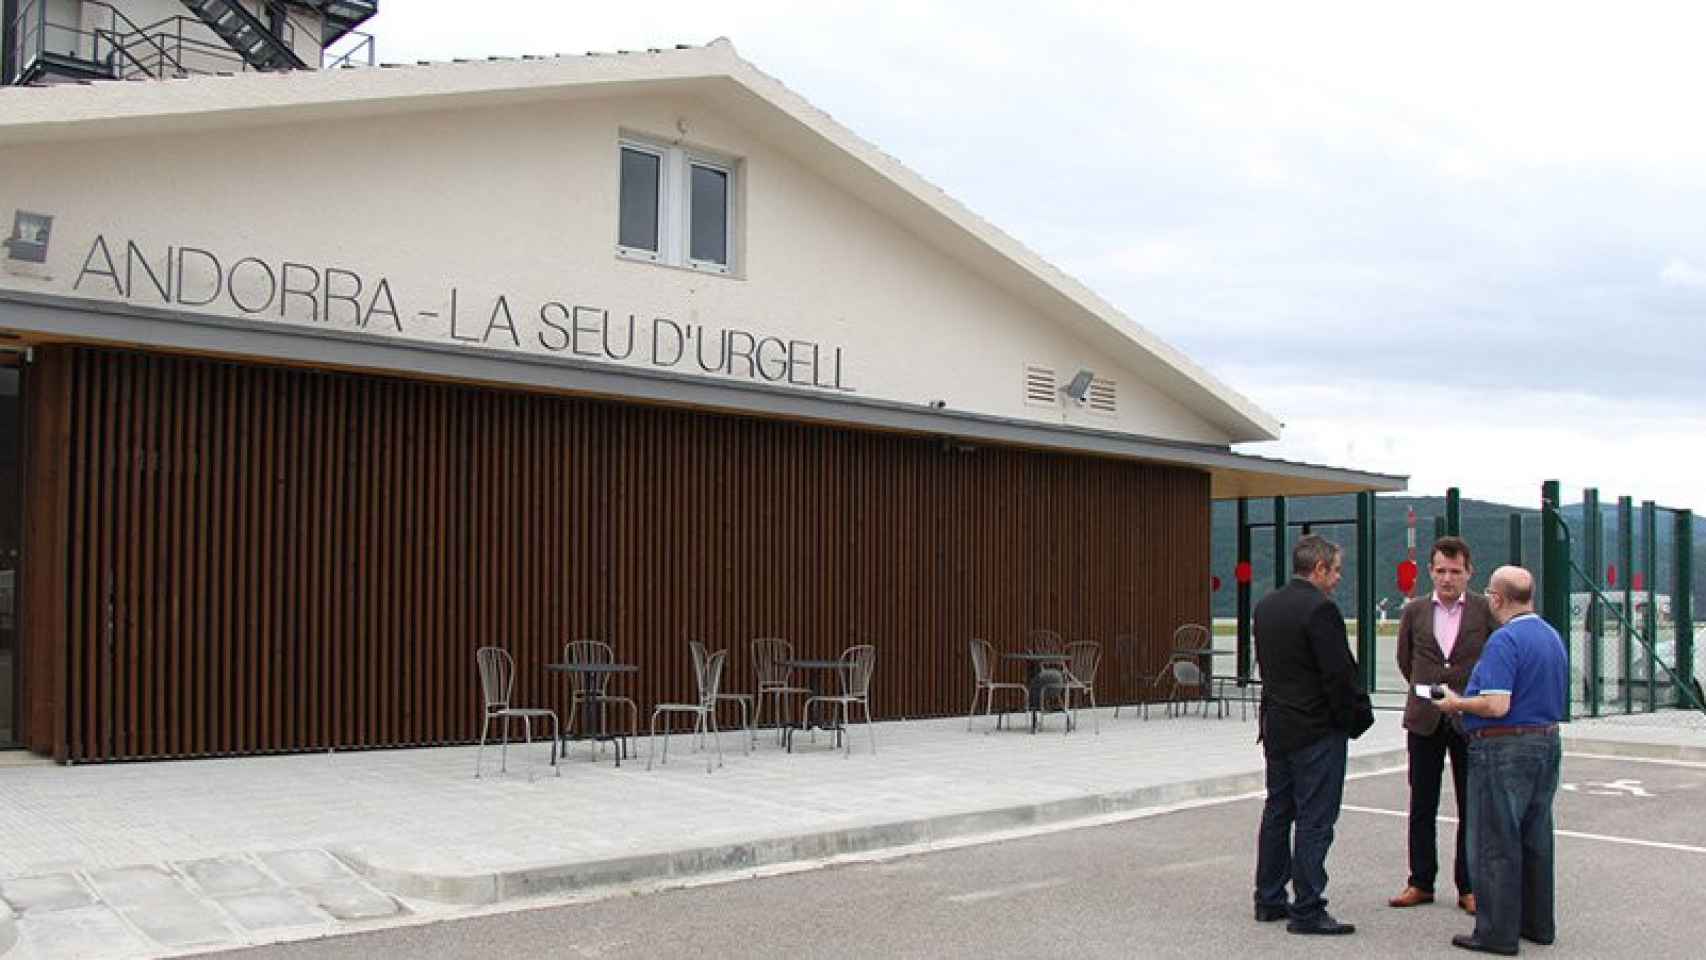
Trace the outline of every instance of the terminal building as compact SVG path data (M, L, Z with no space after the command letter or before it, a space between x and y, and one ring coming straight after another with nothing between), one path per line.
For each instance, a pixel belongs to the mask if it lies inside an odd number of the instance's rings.
M751 690L750 639L781 636L812 657L868 641L879 648L872 703L879 720L963 712L972 690L969 638L1013 649L1031 627L1104 642L1129 635L1163 658L1176 625L1209 620L1211 500L1401 489L1403 478L1243 455L1232 444L1277 438L1281 424L1130 318L740 57L727 41L667 50L350 69L374 3L9 2L0 124L0 743L75 762L463 743L479 734L475 649L504 645L518 664L516 702L567 708L561 677L544 669L569 639L605 639L641 670L625 690L642 704L689 696L688 640L730 650L729 689ZM203 28L194 58L131 35L168 14ZM1140 698L1129 667L1107 660L1097 690L1103 702Z

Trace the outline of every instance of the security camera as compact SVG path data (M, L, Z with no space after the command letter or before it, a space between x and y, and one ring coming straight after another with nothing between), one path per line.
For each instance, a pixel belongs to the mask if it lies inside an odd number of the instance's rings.
M1077 405L1081 407L1086 405L1090 388L1094 375L1092 371L1087 369L1080 369L1067 385L1061 388L1061 392L1069 398Z
M935 409L944 409L947 405L946 401L942 399L935 399L928 403L928 407Z

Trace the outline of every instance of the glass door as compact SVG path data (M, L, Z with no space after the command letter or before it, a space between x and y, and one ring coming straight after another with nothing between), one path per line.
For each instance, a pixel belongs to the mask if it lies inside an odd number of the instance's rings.
M19 740L18 716L19 596L19 562L21 542L22 495L21 444L22 411L20 401L21 372L14 354L0 352L0 748L16 746Z

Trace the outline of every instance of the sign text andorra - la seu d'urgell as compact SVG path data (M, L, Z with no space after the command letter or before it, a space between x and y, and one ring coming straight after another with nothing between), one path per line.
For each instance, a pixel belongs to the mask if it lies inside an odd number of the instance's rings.
M841 347L635 313L622 316L602 307L548 300L533 308L517 308L505 293L471 305L453 285L433 310L400 311L397 295L387 277L370 284L355 270L246 256L228 262L209 250L185 245L167 246L151 255L131 240L110 243L97 233L72 284L74 292L111 293L128 300L225 311L227 307L248 318L338 325L364 332L404 332L403 316L412 317L411 326L462 344L536 351L615 361L629 361L782 384L855 392L845 381Z

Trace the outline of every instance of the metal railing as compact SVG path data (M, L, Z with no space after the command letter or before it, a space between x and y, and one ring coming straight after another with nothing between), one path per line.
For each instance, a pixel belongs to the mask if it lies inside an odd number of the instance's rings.
M1677 695L1679 704L1685 699L1694 708L1706 714L1706 706L1696 689L1666 663L1644 630L1636 626L1629 612L1602 592L1596 583L1568 552L1574 544L1574 535L1569 525L1557 507L1548 504L1545 509L1552 514L1564 536L1566 555L1570 574L1591 594L1598 612L1608 610L1614 613L1623 634L1639 643L1646 655L1648 664L1657 666L1664 671ZM1601 700L1598 671L1594 668L1590 673L1592 685L1597 688L1590 691L1591 703L1598 704ZM1656 679L1648 673L1648 705L1656 705ZM1692 624L1678 623L1677 630L1692 629ZM1622 679L1626 686L1632 682L1631 677L1625 675ZM1593 630L1596 625L1590 622L1589 629ZM1598 613L1590 613L1590 620Z
M106 9L108 25L85 30L81 24L56 23L49 19L46 0L26 0L12 22L12 72L3 82L16 83L48 56L62 57L89 71L120 79L144 76L156 78L247 71L255 68L200 20L179 14L140 26L113 5L101 0L84 0L82 6ZM372 66L376 60L373 35L350 30L335 49L321 50L321 67ZM299 35L315 35L316 26L285 16L280 39L294 51Z
M323 49L321 66L324 70L344 67L375 66L376 52L373 35L352 30L337 42L342 44L354 37L354 42L345 45L341 52L329 48Z
M26 0L15 15L8 32L12 39L11 62L13 71L4 81L11 84L23 77L28 69L50 54L96 66L91 33L81 29L81 23L67 24L51 22L47 16L45 0Z

